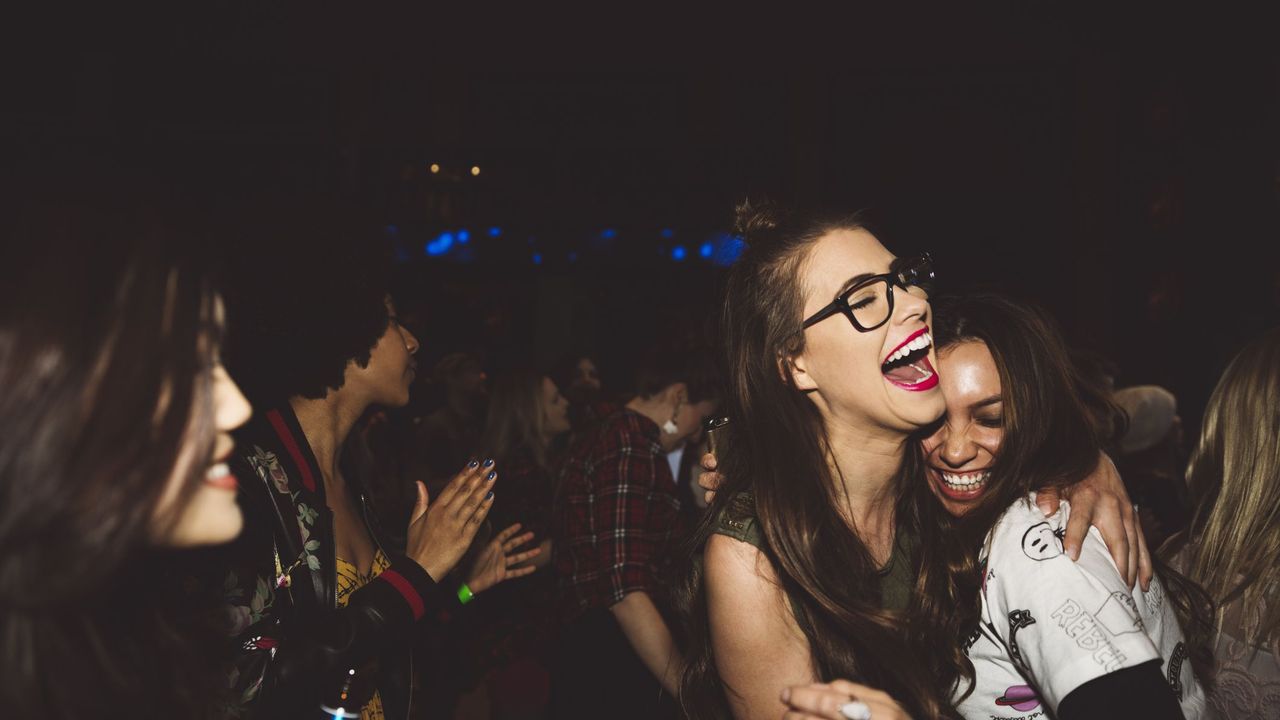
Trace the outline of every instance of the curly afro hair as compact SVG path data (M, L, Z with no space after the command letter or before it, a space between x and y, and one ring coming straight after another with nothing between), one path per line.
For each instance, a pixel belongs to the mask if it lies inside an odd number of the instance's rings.
M367 367L372 349L388 326L389 258L375 225L358 208L330 197L278 199L258 203L236 217L232 257L225 280L228 327L226 365L253 404L268 407L295 396L318 398L342 387L348 362Z

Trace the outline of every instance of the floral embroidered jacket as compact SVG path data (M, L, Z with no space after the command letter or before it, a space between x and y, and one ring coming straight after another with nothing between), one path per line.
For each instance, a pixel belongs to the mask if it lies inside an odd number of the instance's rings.
M336 564L332 515L326 503L321 472L291 408L287 405L258 414L239 434L231 465L239 484L239 501L246 520L241 537L217 553L206 577L221 577L226 627L238 648L230 678L242 717L315 717L322 706L357 708L378 689L388 718L408 718L412 694L411 648L420 626L431 625L457 600L441 590L421 566L383 546L358 478L344 470L344 478L356 494L372 538L391 560L390 568L350 595L347 607L336 608Z

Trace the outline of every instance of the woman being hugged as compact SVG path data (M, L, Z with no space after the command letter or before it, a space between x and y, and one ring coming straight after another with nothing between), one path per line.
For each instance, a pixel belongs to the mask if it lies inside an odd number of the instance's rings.
M942 715L947 701L926 669L910 653L897 626L909 601L917 553L924 562L924 574L943 572L941 544L921 533L911 497L909 434L940 416L943 407L928 340L930 315L925 284L932 276L924 261L899 262L855 219L791 222L745 206L739 210L738 229L749 245L730 276L722 318L728 362L728 414L735 419L719 466L726 477L696 538L706 541L702 571L691 576L686 617L691 621L688 663L682 678L682 702L693 717L775 718L783 708L778 697L785 686L834 677L856 677L910 700L912 713L926 718ZM888 368L885 362L903 349L911 361ZM856 287L859 298L843 297Z
M950 713L950 688L966 670L958 638L932 632L954 608L933 598L946 597L958 551L948 534L951 519L928 494L913 434L935 421L944 411L930 335L928 288L933 272L928 258L896 259L854 216L829 220L783 217L744 206L737 223L749 246L730 276L722 318L728 369L727 414L734 418L720 462L724 481L696 538L705 542L704 569L689 576L682 614L689 624L688 663L682 679L682 702L693 717L775 718L786 709L780 698L786 686L846 676L888 690L916 718L938 717ZM1084 517L1073 538L1078 542L1089 523ZM1127 547L1123 529L1116 536L1116 547Z
M946 416L921 444L927 466L927 486L957 519L952 540L964 551L948 595L938 597L954 609L934 631L944 637L965 637L964 650L974 682L957 685L955 699L962 715L969 718L1018 718L1038 709L1058 718L1201 717L1205 711L1201 678L1208 676L1208 598L1193 583L1163 567L1145 590L1125 581L1098 533L1089 533L1077 563L1066 557L1062 540L1072 509L1068 502L1047 519L1036 507L1037 494L1063 488L1089 472L1108 433L1124 424L1108 421L1119 413L1107 397L1091 390L1071 364L1064 344L1050 320L1027 305L992 296L973 296L942 306L936 326ZM848 700L847 689L794 688L790 702L800 710L824 693Z

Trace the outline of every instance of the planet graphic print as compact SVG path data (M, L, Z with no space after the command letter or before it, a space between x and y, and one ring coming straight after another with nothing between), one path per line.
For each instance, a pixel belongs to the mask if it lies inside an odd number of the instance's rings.
M1007 688L1003 696L995 700L996 706L1010 706L1017 711L1028 711L1037 708L1040 703L1035 691L1031 687L1024 685L1018 685Z

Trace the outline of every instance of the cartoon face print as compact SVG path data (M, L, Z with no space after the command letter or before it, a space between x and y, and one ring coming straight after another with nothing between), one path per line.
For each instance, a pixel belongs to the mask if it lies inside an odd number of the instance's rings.
M1022 540L1022 548L1024 553L1033 560L1040 561L1056 558L1064 553L1062 538L1064 531L1056 531L1046 522L1040 522L1028 529L1025 533Z

